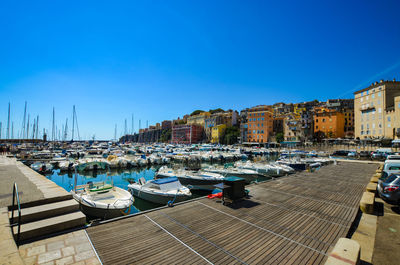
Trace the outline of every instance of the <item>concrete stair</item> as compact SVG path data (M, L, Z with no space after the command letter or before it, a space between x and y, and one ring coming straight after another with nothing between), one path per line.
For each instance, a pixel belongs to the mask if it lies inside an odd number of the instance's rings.
M21 209L21 223L25 223L43 219L59 215L66 213L77 211L79 210L79 204L73 199L52 203ZM9 212L10 223L14 223L18 222L18 210L14 210L14 217L15 218L11 219L12 215L12 211Z
M32 222L21 225L20 238L21 241L27 240L62 231L76 227L83 226L86 221L86 217L81 211L66 214L44 219L39 221ZM13 229L14 238L17 234L18 228L16 225Z
M79 210L79 203L69 197L64 196L57 200L52 200L51 202L43 201L32 204L33 206L21 208L21 216L20 235L19 242L27 240L33 240L37 238L75 228L84 226L87 217ZM12 210L10 209L8 213L10 223L15 225L12 228L14 238L17 239L18 227L18 210L14 210L14 217L12 220Z

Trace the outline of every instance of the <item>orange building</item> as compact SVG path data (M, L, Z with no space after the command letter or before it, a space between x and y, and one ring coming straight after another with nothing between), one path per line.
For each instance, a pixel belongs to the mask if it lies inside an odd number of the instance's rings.
M314 121L314 133L323 132L326 138L344 138L345 134L345 115L339 111L325 108L315 108Z
M247 131L248 129L247 140L250 142L255 142L264 143L268 142L273 132L273 120L274 122L273 114L274 114L272 106L260 105L247 109Z

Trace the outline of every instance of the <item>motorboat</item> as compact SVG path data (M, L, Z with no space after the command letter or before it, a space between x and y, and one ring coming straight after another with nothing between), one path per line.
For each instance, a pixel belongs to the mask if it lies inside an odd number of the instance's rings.
M236 162L235 165L237 168L244 169L248 169L253 170L258 172L256 173L262 174L268 176L277 177L289 174L290 173L294 173L294 169L290 167L285 165L262 163L254 163L250 161L246 161L248 162Z
M216 185L223 182L224 176L220 174L216 173L209 172L201 170L198 171L181 169L177 170L163 166L158 171L155 178L160 178L177 177L182 185L186 186L191 189L196 190L214 190Z
M87 216L108 219L124 215L125 211L133 204L134 200L132 195L128 191L106 182L93 182L89 181L88 184L76 186L71 192L73 197L80 205L81 209Z
M40 173L51 173L53 169L53 165L49 163L37 162L35 163L33 163L30 167L34 170Z
M216 167L216 166L204 168L203 170L204 172L215 173L219 174L225 177L232 176L240 177L245 179L247 184L254 182L260 177L264 177L263 175L258 173L257 171L249 169L245 169L233 167L232 165L226 165L223 167Z
M107 164L99 162L93 162L89 163L81 164L75 167L74 187L71 193L73 197L80 205L81 211L85 213L87 216L106 219L117 217L125 214L128 208L130 208L134 201L134 199L130 192L121 188L114 186L111 176L107 176L104 181L96 182L90 181L83 185L77 185L77 170L83 171L87 168L84 167L96 168L100 168L104 169Z
M150 180L146 182L144 178L139 178L138 182L132 183L128 185L128 189L135 197L158 204L165 205L171 205L175 202L178 202L186 200L190 198L192 194L188 188L182 185L177 177L166 177L168 178Z

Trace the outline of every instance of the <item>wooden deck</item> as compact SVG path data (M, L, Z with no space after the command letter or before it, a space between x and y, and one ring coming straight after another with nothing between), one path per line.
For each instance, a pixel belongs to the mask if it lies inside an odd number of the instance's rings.
M358 211L360 198L370 178L377 166L372 164L344 163L327 166L314 173L305 172L260 184L249 186L251 198L231 207L224 206L216 199L202 199L112 222L88 228L87 231L100 258L104 264L254 264L323 264L330 250L340 237L345 237Z

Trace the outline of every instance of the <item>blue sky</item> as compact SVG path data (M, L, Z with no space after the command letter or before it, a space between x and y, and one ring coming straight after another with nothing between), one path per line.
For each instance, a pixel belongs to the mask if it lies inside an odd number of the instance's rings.
M7 1L0 2L0 120L3 124L2 138L4 137L8 103L11 102L11 118L14 122L14 134L21 130L24 102L28 101L28 112L33 116L39 115L40 127L50 130L52 121L52 108L55 107L58 129L67 118L71 129L72 105L76 104L80 133L83 138L110 139L114 137L114 126L118 123L118 137L123 131L125 117L131 129L131 113L135 114L135 130L139 127L137 120L142 119L142 126L177 117L198 109L222 108L238 110L260 104L272 104L276 102L298 102L316 99L341 98L353 97L352 92L380 79L400 79L400 20L398 14L400 2L367 0L357 1L307 1Z

